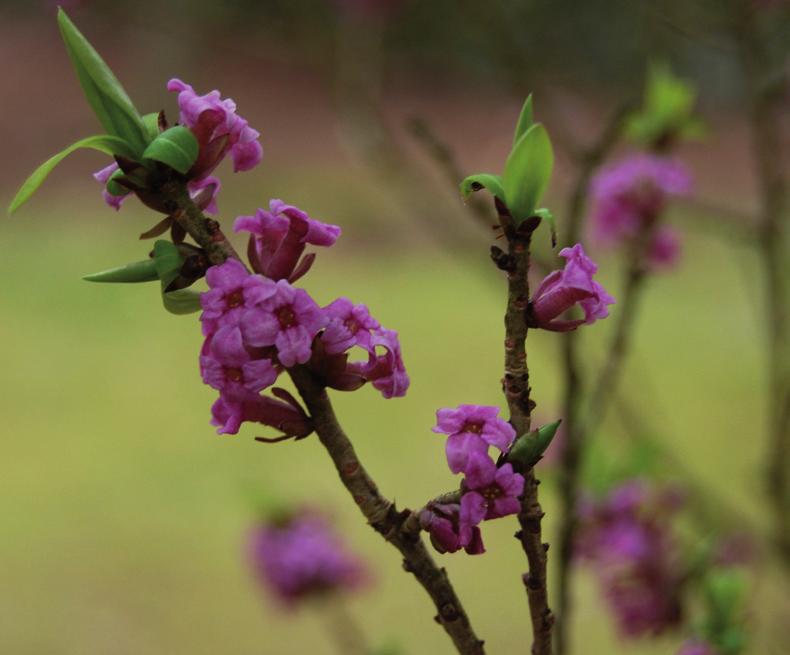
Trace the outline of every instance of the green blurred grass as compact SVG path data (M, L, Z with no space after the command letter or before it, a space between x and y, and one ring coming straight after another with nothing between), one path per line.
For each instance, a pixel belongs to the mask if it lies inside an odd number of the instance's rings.
M85 284L80 275L141 257L147 247L134 240L153 220L131 204L116 216L76 195L48 207L41 200L0 225L4 256L0 261L2 370L0 393L3 420L0 543L4 594L0 595L1 652L58 654L273 653L330 653L317 616L289 617L262 601L252 584L242 556L244 535L254 511L249 489L330 507L348 538L376 567L377 588L350 603L373 639L400 641L409 653L450 653L449 643L434 622L428 600L402 570L395 552L364 526L316 440L267 446L251 440L261 432L247 426L238 437L217 437L207 422L213 392L199 382L196 359L201 337L196 316L173 317L160 309L154 286L115 287ZM449 253L424 245L412 226L397 226L357 206L349 218L341 210L349 199L330 194L324 206L295 197L318 215L342 224L347 234L335 249L322 254L305 284L322 304L341 294L367 303L384 324L399 331L413 385L407 398L385 402L371 389L337 397L338 412L383 493L412 507L454 484L443 460L443 440L430 432L435 408L465 402L500 404L502 283L485 261L486 243L478 253ZM764 526L766 521L761 498L764 408L758 270L754 258L743 248L691 235L681 271L653 279L637 325L636 348L623 385L645 419L701 480ZM487 557L441 556L491 652L527 652L528 616L518 573L526 567L508 519L485 525ZM624 645L615 638L591 580L583 574L577 591L579 612L574 628L578 653L669 653L676 641ZM528 337L532 382L541 417L554 417L560 382L558 338L541 332ZM752 652L766 652L782 580L761 581L756 603L770 608L752 619L759 634ZM591 363L600 358L612 320L584 330ZM553 488L549 472L543 494L552 530ZM616 264L608 262L603 273L616 296ZM617 416L611 416L604 433L618 433Z

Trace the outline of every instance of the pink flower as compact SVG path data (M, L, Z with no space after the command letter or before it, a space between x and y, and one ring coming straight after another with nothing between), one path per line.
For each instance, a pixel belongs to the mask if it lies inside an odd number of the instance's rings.
M243 344L241 332L237 326L227 326L221 328L213 335L207 338L200 359L201 373L205 383L221 392L226 398L241 400L253 393L257 393L273 384L279 374L270 358L253 359Z
M108 192L106 186L108 181L119 169L118 164L114 162L109 165L101 169L93 174L94 179L102 185L102 196L106 204L118 211L124 201L128 197L128 193L123 195L114 195Z
M463 487L464 491L461 501L461 514L472 526L484 521L518 513L520 509L520 498L524 488L524 477L513 471L512 465L508 463L498 468L488 455L475 453L468 460L464 471L465 475Z
M563 248L559 254L567 260L565 268L551 273L541 282L530 303L530 326L553 331L570 331L583 324L590 324L609 315L607 306L616 302L593 277L597 270L597 266L585 253L581 244L577 244L571 248ZM585 315L584 319L568 320L555 320L578 303Z
M464 528L464 539L461 535L460 504L453 504L430 503L421 511L419 518L421 528L428 532L433 546L439 553L456 552L462 548L470 555L481 554L485 552L480 530L476 525L470 525Z
M647 255L648 262L653 270L664 269L670 269L676 265L680 257L680 252L681 248L679 236L675 230L669 226L660 226L656 230L651 241Z
M310 597L323 597L345 591L352 591L361 587L368 578L363 562L348 550L325 518L309 510L294 515L260 524L251 533L249 545L249 557L258 580L279 602L290 608Z
M383 398L401 397L405 395L411 381L406 371L402 358L400 345L397 331L382 328L378 328L373 332L368 349L369 357L367 363L354 363L349 365L349 371L361 375L383 394ZM383 353L378 350L382 349Z
M202 178L189 181L187 185L188 190L192 199L199 208L207 213L216 214L218 210L216 199L221 187L221 182L216 176L207 176Z
M615 245L633 238L660 218L670 197L689 195L692 187L691 176L685 167L678 162L653 155L637 153L601 170L592 182L592 193L594 200L592 219L594 237L603 245ZM679 250L676 235L658 228L648 249L648 263L655 268L665 268L674 264Z
M446 450L448 465L453 473L460 473L466 469L470 457L474 455L487 455L489 445L493 445L503 452L508 451L516 436L515 431L508 422L498 417L499 409L493 406L486 406L461 404L455 409L446 408L436 411L437 425L433 428L434 432L448 435Z
M293 283L311 268L315 255L309 255L301 259L307 244L326 247L333 245L341 233L340 228L311 218L303 211L293 206L287 205L280 200L271 200L269 212L259 208L254 216L239 216L234 223L234 231L238 232L245 231L251 234L249 253L251 264L256 271L273 280L287 279Z
M331 303L324 309L329 321L321 338L327 353L332 354L342 353L354 346L359 346L367 350L372 348L372 336L371 331L380 328L379 322L371 316L369 310L364 304L354 305L349 299L341 297Z
M279 360L286 368L307 362L310 358L313 338L326 324L326 318L321 309L304 290L293 287L285 280L280 280L276 283L271 283L276 291L254 307L244 312L240 324L245 343L254 347L276 346Z
M249 126L246 120L236 114L236 104L230 99L222 99L219 92L215 90L203 96L197 95L192 87L178 79L171 79L167 86L168 91L178 91L178 102L180 113L180 122L190 128L197 139L200 149L197 160L188 174L189 178L201 178L211 173L229 151L233 162L234 172L249 170L259 164L262 158L262 149L258 139L260 134Z
M204 334L212 334L219 326L237 324L244 313L270 297L274 296L277 291L274 284L260 276L249 274L241 263L233 259L229 259L222 264L210 267L205 275L210 291L201 294L201 305L203 309L201 316Z
M673 538L670 521L679 505L678 493L672 489L656 490L643 481L636 479L621 484L602 499L583 501L580 510L580 530L576 547L576 555L590 562L599 578L601 588L616 618L619 630L624 636L656 635L674 627L683 619L680 593L682 572L678 568L678 551Z
M258 423L278 429L285 435L297 438L304 438L313 431L312 423L297 401L283 390L274 389L283 400L255 394L250 394L242 399L231 399L221 395L211 408L212 419L211 424L217 427L217 434L237 434L242 423L247 422Z

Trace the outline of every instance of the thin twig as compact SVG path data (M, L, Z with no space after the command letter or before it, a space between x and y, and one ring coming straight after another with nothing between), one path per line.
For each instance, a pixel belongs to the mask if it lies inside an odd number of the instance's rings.
M568 639L571 611L572 552L576 529L576 506L582 457L582 445L578 423L580 404L584 390L583 373L578 354L578 335L574 330L565 334L562 342L563 356L563 419L566 439L560 469L560 490L561 502L558 557L557 592L558 625L556 631L556 655L564 655L568 649ZM623 102L615 109L596 140L589 149L579 156L577 177L571 192L566 212L567 230L565 235L566 243L571 245L577 242L581 235L582 220L593 174L617 143L623 128L624 120L636 102L630 99Z
M383 497L375 484L359 460L351 442L338 422L325 388L316 381L308 368L301 365L288 369L292 379L304 401L315 426L315 430L334 463L342 482L371 526L402 553L404 569L413 574L434 602L437 612L437 619L451 638L458 652L465 655L480 655L484 654L483 643L476 637L463 607L454 590L444 569L437 566L420 537L402 529L404 521L411 515L411 511L398 512L393 503Z
M449 187L457 192L459 183L466 177L458 163L454 152L445 141L440 138L426 118L418 116L414 116L406 123L411 135L438 167L446 179ZM466 206L483 227L490 229L495 219L491 211L491 204L475 194L466 201Z
M500 206L500 215L508 244L508 254L512 267L507 271L508 291L505 321L505 348L503 389L510 413L510 421L518 436L527 433L530 428L530 416L534 404L530 397L530 386L526 347L527 329L526 311L529 299L528 273L530 262L530 245L532 232L526 229L517 229L504 208ZM522 577L527 593L533 636L531 650L532 655L551 655L554 618L548 603L547 576L547 555L548 545L543 542L541 524L544 515L538 499L538 482L533 467L525 471L525 487L518 516L520 529L516 534L527 557L529 569ZM525 221L520 228L527 228Z
M340 600L333 599L323 603L317 609L322 613L327 632L335 645L338 655L370 655L372 650L367 643L363 632L359 624L350 613L345 603Z
M689 198L678 198L673 203L673 209L685 213L693 214L693 219L684 224L691 228L710 234L727 238L732 243L747 247L758 245L757 216L695 197Z
M766 322L768 330L769 392L769 446L767 463L768 492L775 514L775 540L786 566L790 566L790 422L790 271L786 258L790 257L790 201L788 197L787 165L783 151L782 98L765 79L771 71L771 58L757 25L753 5L743 1L733 18L733 31L739 50L750 106L750 121L760 200L759 242L765 279L766 299Z

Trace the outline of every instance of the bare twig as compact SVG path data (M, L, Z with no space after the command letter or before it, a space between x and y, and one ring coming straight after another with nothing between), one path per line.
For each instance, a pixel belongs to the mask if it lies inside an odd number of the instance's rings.
M556 655L563 655L568 650L568 639L571 611L572 551L576 528L576 506L582 457L581 433L578 423L580 404L583 392L583 374L578 355L578 336L574 330L564 335L562 346L564 371L563 416L566 441L560 469L560 491L561 499L557 592L558 623L556 633ZM570 246L580 239L582 219L593 174L616 144L620 136L625 118L634 105L634 100L627 100L616 108L602 130L595 143L578 157L578 170L576 180L571 192L566 213L567 228L565 238Z
M324 602L317 609L322 613L327 632L335 646L338 655L370 655L372 651L359 624L350 613L344 602L333 599L328 602Z
M408 121L407 125L413 137L423 148L426 153L434 162L445 177L449 187L457 192L459 183L466 177L458 163L454 152L445 141L443 141L425 118L416 116ZM475 195L467 200L466 206L483 227L490 229L495 220L491 210L491 204L482 198Z
M517 229L504 207L499 206L500 215L508 246L508 254L512 267L507 271L508 291L505 321L505 368L503 382L503 389L510 412L510 421L518 436L527 433L530 427L530 416L534 404L530 397L530 387L526 348L527 328L526 311L529 299L528 270L529 272L531 234L526 221ZM533 467L525 471L525 486L518 518L521 529L516 534L527 557L529 570L523 577L529 604L533 636L531 651L532 655L551 655L554 618L548 603L547 576L547 556L548 544L543 544L541 522L544 514L538 499L538 482Z
M760 206L759 242L765 279L766 299L766 323L768 331L769 391L769 417L770 443L767 462L769 493L775 516L775 540L786 566L790 566L790 432L790 288L788 260L790 254L788 182L786 156L783 152L782 115L782 97L771 84L764 82L771 72L771 58L756 23L753 4L742 2L733 18L733 31L738 47L749 99L752 142L759 186Z

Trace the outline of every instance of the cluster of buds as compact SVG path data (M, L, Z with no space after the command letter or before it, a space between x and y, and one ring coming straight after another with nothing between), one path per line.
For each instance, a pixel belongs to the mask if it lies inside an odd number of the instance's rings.
M367 582L369 576L362 560L346 548L339 536L334 532L324 516L311 509L304 509L264 521L254 527L250 534L248 544L248 557L254 572L262 587L284 608L294 609L301 603L309 599L330 597L338 593L357 590Z
M283 370L299 365L308 365L325 386L344 391L356 390L368 381L387 398L403 396L409 385L396 332L381 327L364 305L355 305L347 298L339 298L322 309L305 290L292 285L309 270L315 258L314 254L303 255L306 245L332 246L340 234L340 228L311 218L304 212L279 200L272 200L269 211L259 209L254 216L241 216L235 221L234 230L250 234L248 252L252 274L239 261L231 259L220 265L209 268L206 274L209 290L201 296L201 321L205 338L200 358L203 381L221 393L212 409L213 421L220 433L236 434L242 422L251 421L278 428L287 436L303 438L313 429L301 406L284 389L272 388L276 398L261 395L262 391L272 386ZM349 362L350 351L357 346L368 358Z
M677 161L650 154L636 154L628 157L601 170L593 180L592 191L595 204L592 216L593 237L604 246L633 243L646 239L643 249L646 264L653 269L671 267L678 259L681 244L677 234L670 226L659 224L670 196L687 196L691 191L691 177L685 167Z
M455 552L463 548L471 555L485 552L479 526L481 522L518 513L524 486L524 477L513 470L512 463L503 463L500 467L489 455L490 445L505 454L509 451L516 437L515 430L508 422L498 417L499 409L493 406L461 405L455 409L445 408L437 411L437 423L432 431L447 435L446 454L449 467L453 473L465 475L461 484L459 502L431 502L420 512L420 526L429 533L433 545L440 552Z
M583 500L580 509L580 529L575 554L593 565L621 633L629 637L657 635L677 626L682 618L681 589L682 583L678 549L672 535L671 519L682 503L676 490L657 489L642 480L634 479L615 487L604 498Z

